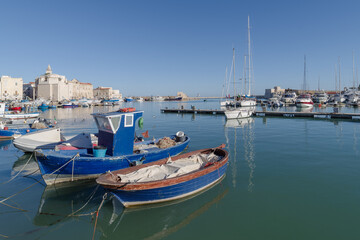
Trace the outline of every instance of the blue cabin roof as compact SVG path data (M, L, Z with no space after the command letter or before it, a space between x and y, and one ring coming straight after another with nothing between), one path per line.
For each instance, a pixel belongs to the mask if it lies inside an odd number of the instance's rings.
M92 114L99 130L98 141L98 145L107 147L107 154L113 156L117 156L124 155L133 154L133 150L134 142L136 121L143 116L143 111L124 112L118 111L119 112L100 113Z

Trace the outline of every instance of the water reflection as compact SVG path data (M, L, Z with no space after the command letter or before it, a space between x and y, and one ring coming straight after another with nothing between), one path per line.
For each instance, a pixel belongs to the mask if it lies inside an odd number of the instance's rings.
M5 150L5 151L9 149L9 147L12 143L12 140L0 140L0 150Z
M207 211L222 200L228 191L222 184L218 184L211 189L193 198L180 202L164 205L158 205L155 207L145 207L124 209L116 199L106 203L100 213L98 224L98 229L101 233L100 239L119 239L120 237L124 239L161 239L169 236L175 233L189 224L195 219Z
M105 191L97 185L94 181L87 181L85 182L62 184L57 184L44 188L39 205L37 213L33 221L35 225L42 226L50 226L73 218L77 218L81 216L90 216L88 220L91 220L91 213L95 212L99 206Z
M32 174L36 172L39 172L39 168L35 158L34 154L30 153L25 153L15 161L12 167L12 175L18 174L20 171L23 175L27 175Z
M308 113L313 112L314 107L311 107L307 108L296 108L296 112L310 112Z
M254 118L245 118L243 119L237 119L227 120L225 124L225 136L228 148L233 150L233 160L232 175L232 179L233 187L236 188L237 172L237 158L238 150L241 151L242 146L244 153L244 159L247 163L250 170L249 175L249 179L248 190L252 191L254 186L253 179L254 171L256 166L254 160L255 156L254 141L254 130L253 132L254 124ZM229 136L229 132L233 128L234 136L234 140L233 144L230 143ZM237 137L238 132L242 133L242 141L238 141Z

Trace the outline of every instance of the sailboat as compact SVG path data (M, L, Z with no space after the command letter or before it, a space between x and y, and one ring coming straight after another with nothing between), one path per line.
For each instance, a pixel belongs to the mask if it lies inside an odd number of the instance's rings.
M255 110L256 102L255 98L251 98L247 97L240 99L236 99L235 84L235 58L234 49L233 52L233 58L234 78L234 95L235 107L231 108L228 108L224 113L226 117L226 119L234 119L247 118L252 116ZM250 68L251 64L250 51L250 35L249 26L250 26L249 22L249 18L248 16L248 20L249 44L249 72L250 72L251 72ZM251 74L249 73L249 95L250 97L250 88L251 90L250 84ZM245 78L244 81L246 81Z
M252 70L251 65L251 51L250 32L250 19L248 15L248 55L248 66L249 71L248 78L248 94L242 99L241 99L239 103L241 107L247 107L256 106L256 100L255 98L251 96L251 79L252 75L251 74ZM246 86L246 79L244 79L245 83ZM246 88L245 91L246 93Z
M303 89L304 93L299 96L296 100L296 107L301 108L312 108L314 104L311 98L311 96L310 94L306 94L305 91L307 90L306 79L306 56L304 56L304 76Z

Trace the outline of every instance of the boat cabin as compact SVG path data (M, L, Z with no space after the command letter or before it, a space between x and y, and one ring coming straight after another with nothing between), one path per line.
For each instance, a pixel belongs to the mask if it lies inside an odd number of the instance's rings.
M135 132L135 128L137 120L141 118L143 114L143 111L124 111L120 110L116 112L100 113L92 114L97 125L99 131L98 138L98 145L103 146L107 148L106 154L112 156L117 156L124 155L133 154L134 140Z

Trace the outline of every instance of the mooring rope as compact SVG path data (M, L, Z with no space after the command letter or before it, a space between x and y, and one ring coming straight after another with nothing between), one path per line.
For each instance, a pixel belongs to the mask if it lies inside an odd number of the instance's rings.
M107 194L106 192L103 196L102 202L101 202L99 207L97 211L96 212L96 216L94 228L92 240L94 240L95 236L96 229L97 223L99 212L107 196Z
M19 194L30 188L39 183L41 182L35 182L35 183L24 189L0 201L0 203L2 203ZM48 175L50 176L52 175L56 172L61 169L76 158L77 157L79 157L79 153L77 153L77 154L70 159L70 160L60 167ZM35 153L35 158L37 162L37 160L36 155Z
M25 168L28 164L32 158L33 156L33 152L30 157L27 161L26 163L20 171L14 176L7 181L0 183L0 185L5 184L10 182L18 176Z

